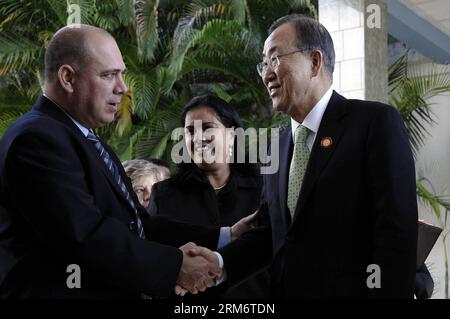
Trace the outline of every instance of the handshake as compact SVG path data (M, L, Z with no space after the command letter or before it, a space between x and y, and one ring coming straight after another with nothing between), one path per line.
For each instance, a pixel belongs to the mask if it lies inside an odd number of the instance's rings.
M221 278L223 276L223 272L219 265L219 260L217 255L213 252L205 247L198 246L194 243L190 242L179 248L183 253L183 262L178 277L175 292L178 295L183 296L188 292L196 294L200 291L202 292L215 285L217 279Z
M178 295L183 296L188 292L195 294L205 291L206 289L216 285L217 280L222 280L224 275L223 270L219 265L219 258L217 254L207 248L195 245L197 244L190 242L179 248L183 254L183 262L178 277L175 292ZM240 220L231 227L231 241L235 240L237 237L251 229L256 227L255 221L256 222L258 211Z

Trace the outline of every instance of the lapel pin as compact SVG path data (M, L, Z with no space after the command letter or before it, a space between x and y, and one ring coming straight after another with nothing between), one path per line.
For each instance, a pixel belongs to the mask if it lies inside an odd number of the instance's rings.
M320 144L322 148L328 148L332 146L333 142L331 137L326 137L322 138L322 139Z

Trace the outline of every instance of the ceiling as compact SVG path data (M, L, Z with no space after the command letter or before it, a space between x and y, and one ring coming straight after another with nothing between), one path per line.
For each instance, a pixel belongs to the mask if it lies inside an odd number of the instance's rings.
M450 0L387 0L387 6L388 32L395 38L409 47L416 50L425 56L440 64L450 65Z
M398 0L420 17L424 19L449 36L450 36L450 0Z

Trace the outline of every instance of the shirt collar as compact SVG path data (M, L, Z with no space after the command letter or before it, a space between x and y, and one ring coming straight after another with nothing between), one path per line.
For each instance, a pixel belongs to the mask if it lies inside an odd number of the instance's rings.
M310 130L313 134L317 134L323 115L331 98L332 93L333 91L331 86L327 91L307 115L302 124L291 118L291 122L292 134L294 140L295 131L299 125L302 125Z
M83 134L86 138L90 130L82 125L69 114L59 105L44 93L43 95L62 110L74 123L80 130Z

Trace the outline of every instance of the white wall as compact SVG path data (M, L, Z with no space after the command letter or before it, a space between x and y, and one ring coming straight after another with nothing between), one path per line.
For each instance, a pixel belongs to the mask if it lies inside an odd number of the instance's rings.
M333 89L348 98L366 99L387 102L388 93L387 88L387 8L384 0L319 0L319 20L327 29L332 37L335 49L335 68L333 76ZM380 27L374 28L367 25L367 7L375 2L380 9Z

